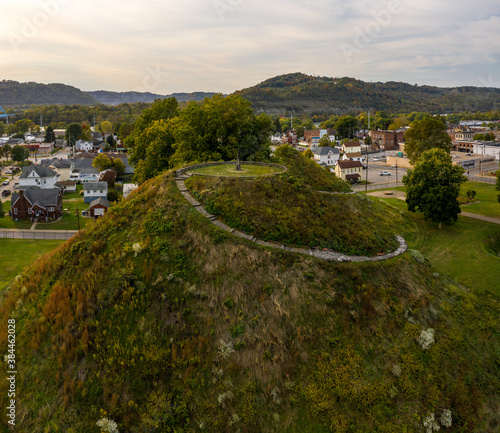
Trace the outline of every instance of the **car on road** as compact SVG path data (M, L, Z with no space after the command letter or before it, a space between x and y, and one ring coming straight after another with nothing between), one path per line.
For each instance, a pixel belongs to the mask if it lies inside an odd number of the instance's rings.
M9 185L9 180L4 180L2 184L3 185Z
M380 171L379 174L381 176L390 176L392 173L389 171L383 170L385 171Z
M10 195L11 193L11 191L6 189L7 190L3 190L2 192L2 196L5 197Z
M5 171L5 174L12 174L12 170L10 169L9 169Z

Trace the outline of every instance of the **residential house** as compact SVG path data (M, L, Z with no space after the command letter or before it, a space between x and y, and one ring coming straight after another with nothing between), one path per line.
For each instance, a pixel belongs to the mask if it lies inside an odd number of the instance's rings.
M22 189L13 193L11 201L11 218L14 220L24 220L30 218L38 218L46 221L59 218L62 214L62 192L60 188L43 189L31 186L26 189Z
M93 166L93 159L81 158L82 159L76 158L71 159L70 175L70 180L74 180L84 182L97 180L99 175L99 170Z
M347 142L342 145L342 151L344 154L357 153L361 153L361 144L358 142Z
M87 182L83 184L84 198L84 203L90 203L98 198L102 198L106 199L108 191L108 186L106 182Z
M351 160L345 161L339 160L335 168L335 174L340 178L345 181L351 182L352 183L361 181L362 176L362 172L363 166L361 162L357 161L349 161Z
M67 180L65 181L59 181L55 184L64 192L62 193L71 192L76 192L77 188L76 187L76 181Z
M89 212L90 216L96 218L100 216L103 216L110 206L110 202L108 200L101 198L99 198L92 201L89 206Z
M93 141L88 141L78 140L75 144L75 148L77 152L88 152L93 150L94 148L94 146Z
M25 189L31 186L35 186L44 189L52 189L56 187L55 185L57 181L57 173L49 168L41 165L36 165L32 164L32 165L24 167L19 179L19 189Z
M51 158L43 159L39 164L43 166L51 169L56 172L58 177L58 181L66 181L70 179L70 173L71 161L67 159Z
M312 147L311 149L314 156L314 160L321 165L328 166L334 166L339 159L340 155L339 149L330 147Z
M359 152L354 152L356 153L344 153L343 157L342 155L342 160L347 160L363 162L365 161L365 157Z

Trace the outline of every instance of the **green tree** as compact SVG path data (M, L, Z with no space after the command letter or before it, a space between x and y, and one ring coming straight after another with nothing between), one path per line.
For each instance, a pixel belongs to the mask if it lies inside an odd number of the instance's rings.
M0 218L4 218L5 214L5 212L3 208L3 204L1 200L0 201Z
M330 147L332 143L327 134L325 134L319 141L318 147Z
M15 161L19 163L28 159L29 155L29 150L19 145L15 145L12 149L10 153L11 153L11 157L13 161Z
M461 184L467 180L462 167L453 164L450 155L443 149L436 148L424 151L413 169L408 170L402 181L406 187L406 201L409 211L414 212L418 211L423 213L425 217L439 223L441 229L441 222L456 221L458 215L461 211L458 200Z
M129 136L130 136L134 129L134 124L124 123L122 124L121 124L119 129L118 136L119 140L124 140Z
M79 123L71 123L66 129L66 134L65 138L69 145L73 146L76 142L78 140L82 137L83 129L81 124Z
M311 149L309 148L308 148L304 151L303 155L305 155L303 156L309 159L314 157L314 155Z
M100 125L100 129L103 133L107 134L112 132L113 130L113 126L111 122L107 121L103 121Z
M405 133L405 151L407 154L410 162L413 166L425 151L430 150L435 148L444 150L448 155L450 152L451 142L451 138L446 132L446 125L439 119L428 117L417 121L413 122L411 129Z
M109 135L106 139L106 141L109 145L110 147L114 148L116 146L116 142L113 136L114 135Z
M0 121L0 136L3 136L5 133L7 129L6 125L4 125L6 124Z
M44 142L48 143L52 143L55 142L55 136L53 127L52 127L49 125L46 129L45 137L44 138Z
M480 133L476 134L473 136L473 140L488 141L495 141L495 134L491 132L487 132L489 133Z
M339 118L335 124L335 128L337 132L337 134L341 139L346 138L354 138L355 134L358 129L358 121L356 117L352 116L346 116Z
M4 157L8 160L9 156L11 152L12 148L9 144L5 144L3 147L3 153Z
M35 127L35 125L33 121L29 119L23 119L16 122L15 125L16 128L19 133L25 134L30 131Z
M114 169L117 173L118 176L122 175L125 170L125 166L123 162L122 162L120 158L113 158L101 153L94 159L92 165L96 168L101 172L108 169Z

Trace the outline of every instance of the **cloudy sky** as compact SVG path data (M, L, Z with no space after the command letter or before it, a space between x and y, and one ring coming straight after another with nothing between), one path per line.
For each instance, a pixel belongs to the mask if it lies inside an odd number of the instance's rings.
M500 5L498 0L478 0L471 2L444 0L180 0L99 0L2 0L0 20L0 79L71 84L84 90L143 91L165 94L176 92L217 91L227 93L256 84L273 76L293 72L333 77L349 76L368 81L396 81L443 86L466 85L500 87Z

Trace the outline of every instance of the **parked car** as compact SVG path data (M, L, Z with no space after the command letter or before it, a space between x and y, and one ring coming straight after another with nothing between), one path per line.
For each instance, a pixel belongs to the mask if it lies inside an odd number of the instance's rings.
M11 191L6 189L7 190L2 191L2 196L5 197L10 195L11 193Z
M9 169L5 171L5 174L12 174L12 170L10 169Z
M9 185L9 180L4 180L2 184L3 185Z
M390 176L392 173L388 171L384 170L385 171L380 171L379 174L381 176Z

